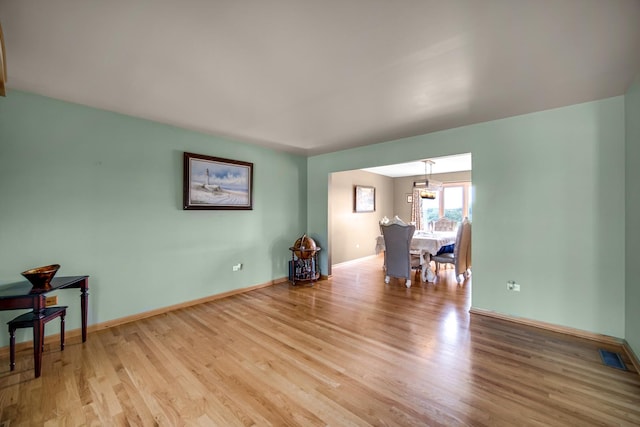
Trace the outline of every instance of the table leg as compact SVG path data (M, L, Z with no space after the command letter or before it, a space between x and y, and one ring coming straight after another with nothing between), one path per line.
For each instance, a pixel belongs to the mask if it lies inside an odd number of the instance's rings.
M37 378L41 376L42 359L43 347L43 335L44 329L43 324L41 318L33 320L33 341L34 361L34 365L35 377Z
M10 338L10 370L13 371L15 370L15 329L9 328Z
M431 254L423 250L422 255L423 259L422 260L422 280L425 282L434 282L436 277L430 267Z
M426 277L426 281L429 282L434 282L436 277L436 276L429 266L427 266Z
M81 318L82 338L82 342L86 342L87 336L87 322L88 314L87 316L88 298L88 280L86 277L81 285Z

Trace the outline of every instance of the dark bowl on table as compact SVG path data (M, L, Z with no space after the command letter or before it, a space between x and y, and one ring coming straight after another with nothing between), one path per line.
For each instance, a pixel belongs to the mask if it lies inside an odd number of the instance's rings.
M61 266L58 264L53 264L51 265L39 267L25 271L21 273L33 286L34 289L50 289L50 282Z

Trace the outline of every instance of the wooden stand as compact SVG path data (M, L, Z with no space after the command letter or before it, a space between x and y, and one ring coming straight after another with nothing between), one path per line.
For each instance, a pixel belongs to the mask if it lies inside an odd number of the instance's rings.
M301 283L312 283L318 280L320 276L320 273L318 259L318 252L322 249L318 247L314 249L305 249L290 247L289 249L293 255L289 266L289 280L294 285ZM300 257L296 256L296 253L300 253Z

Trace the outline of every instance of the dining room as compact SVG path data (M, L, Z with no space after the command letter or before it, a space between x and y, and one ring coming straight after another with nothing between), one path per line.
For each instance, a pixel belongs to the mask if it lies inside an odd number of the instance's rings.
M466 217L472 222L473 208L473 197L471 153L423 159L406 163L333 173L329 177L329 207L328 218L329 240L329 267L368 257L374 257L384 251L381 235L380 222L386 219L398 219L416 226L413 249L422 250L425 255L434 255L442 249L452 252L456 237L456 228L449 230L439 230L434 234L433 223L440 218L447 218L457 225ZM426 262L427 270L423 272L419 280L433 282L438 280L434 275L436 264ZM364 208L358 205L358 191L366 191L374 203L368 202ZM453 269L442 268L442 274L452 274Z

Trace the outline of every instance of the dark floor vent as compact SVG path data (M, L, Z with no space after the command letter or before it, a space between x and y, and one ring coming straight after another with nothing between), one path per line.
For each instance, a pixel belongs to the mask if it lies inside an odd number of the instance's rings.
M605 350L599 348L599 352L603 362L606 365L617 369L626 370L626 367L622 359L620 354Z

